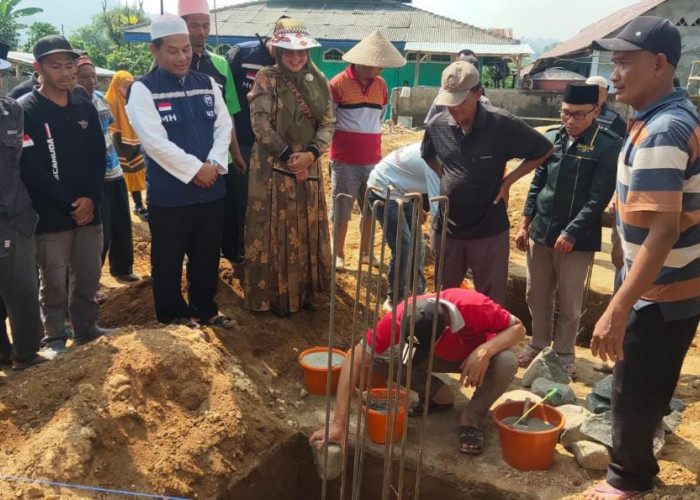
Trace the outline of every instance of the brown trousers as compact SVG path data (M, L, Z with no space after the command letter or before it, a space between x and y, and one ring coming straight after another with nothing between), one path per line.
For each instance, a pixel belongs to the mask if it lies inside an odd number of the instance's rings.
M478 387L464 409L466 420L472 425L478 425L486 416L491 406L507 389L515 377L518 366L517 358L511 350L504 350L496 355L491 359L482 385ZM460 362L451 362L435 358L434 360L430 394L431 401L445 384L442 380L433 374L438 373L461 373ZM424 401L428 375L427 371L428 363L427 359L412 368L410 389L418 393L420 401ZM375 358L374 370L385 378L389 377L389 359L385 357ZM402 386L406 385L406 366L402 366ZM394 376L396 372L396 366L394 366Z

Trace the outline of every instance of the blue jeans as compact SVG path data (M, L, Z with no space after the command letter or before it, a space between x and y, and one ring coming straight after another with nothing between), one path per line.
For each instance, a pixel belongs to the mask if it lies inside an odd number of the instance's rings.
M398 208L397 202L392 200L389 204L387 222L387 227L384 227L384 206L380 205L377 212L377 216L384 233L391 252L391 257L388 274L388 296L391 302L394 303L394 281L396 274L395 264L397 249L396 242L397 238ZM399 272L399 301L403 299L407 280L406 278L407 266L410 251L411 237L412 212L413 202L404 204L404 219L401 229L402 234L401 253L401 264ZM420 252L418 270L418 294L424 294L426 287L426 283L423 274L425 248L422 229L419 224L418 230L420 239ZM381 199L373 191L370 195L370 204ZM412 282L409 281L409 293Z

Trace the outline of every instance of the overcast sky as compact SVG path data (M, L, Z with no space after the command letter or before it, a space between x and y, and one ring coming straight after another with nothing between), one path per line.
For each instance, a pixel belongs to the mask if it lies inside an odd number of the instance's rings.
M513 28L515 37L540 38L554 38L562 41L572 36L589 24L623 7L633 4L637 0L590 0L582 1L560 0L413 0L414 6L481 27ZM22 5L42 7L46 12L26 19L28 23L34 20L47 21L57 25L63 24L67 33L80 26L88 23L91 16L100 11L100 0L24 0ZM147 12L156 13L160 11L160 0L145 0L144 4ZM177 12L177 0L164 0L165 11ZM216 0L216 7L240 3L240 0ZM209 0L210 7L214 5L214 0ZM123 0L110 0L115 3Z

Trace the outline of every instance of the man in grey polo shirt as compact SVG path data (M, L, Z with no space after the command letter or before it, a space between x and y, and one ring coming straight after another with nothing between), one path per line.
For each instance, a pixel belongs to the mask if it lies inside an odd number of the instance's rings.
M428 123L422 146L422 156L441 178L441 193L449 197L450 205L443 275L443 288L459 287L465 276L467 269L471 268L476 289L501 305L505 303L509 252L509 222L506 210L510 186L545 161L554 152L551 143L542 135L508 112L479 102L479 73L473 65L463 61L457 61L444 70L442 77L442 90L436 103L447 106L447 111L438 114ZM439 255L439 234L443 226L442 214L438 214L433 225L432 249ZM523 157L523 162L504 177L507 161Z

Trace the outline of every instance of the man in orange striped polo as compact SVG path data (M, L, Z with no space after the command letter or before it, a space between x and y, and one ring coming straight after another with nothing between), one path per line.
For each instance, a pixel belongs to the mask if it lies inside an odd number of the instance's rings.
M406 61L396 48L379 31L375 31L344 55L342 59L351 64L331 80L330 85L337 116L336 128L330 148L332 194L331 199L331 221L338 217L337 255L336 265L339 270L345 268L344 244L352 211L353 202L347 199L335 200L338 194L348 194L358 201L360 208L364 202L364 194L369 174L382 157L381 146L381 126L388 102L388 86L380 74L384 68L405 66ZM360 252L363 262L369 263L368 240L369 224L364 224L361 218L360 224L366 243ZM372 259L372 265L378 266L378 260Z

